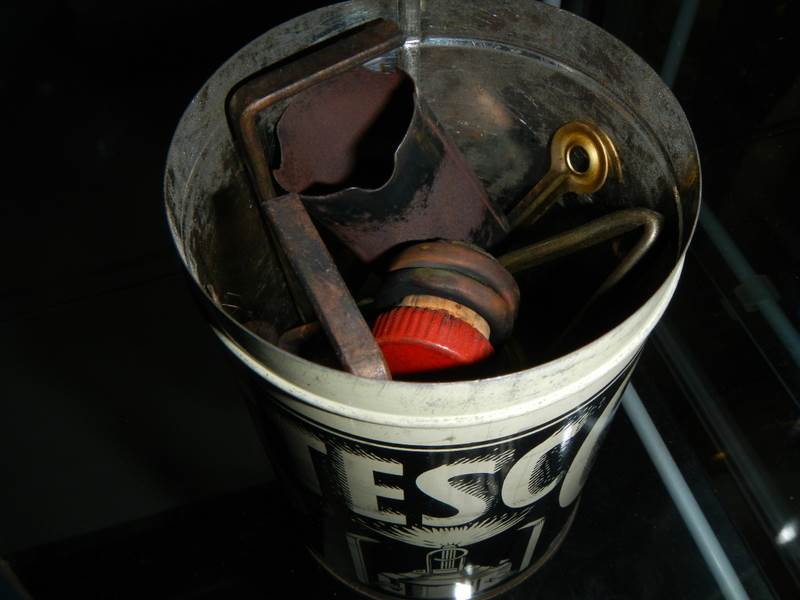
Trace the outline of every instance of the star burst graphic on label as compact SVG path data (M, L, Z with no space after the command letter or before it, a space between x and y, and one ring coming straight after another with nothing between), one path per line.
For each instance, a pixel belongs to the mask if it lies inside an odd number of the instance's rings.
M525 519L531 511L529 509L517 513L496 515L465 525L453 527L440 527L417 526L407 527L389 524L369 523L359 518L361 524L376 533L404 543L427 548L438 548L451 545L461 547L468 546L491 538L513 527Z

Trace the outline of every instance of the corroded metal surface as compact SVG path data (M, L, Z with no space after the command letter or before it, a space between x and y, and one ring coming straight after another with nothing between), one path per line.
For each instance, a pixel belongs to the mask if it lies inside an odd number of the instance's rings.
M348 290L332 258L296 194L290 194L263 201L263 209L272 223L290 262L305 290L343 366L353 374L374 379L391 379L390 375L380 350L371 334L370 330Z
M460 1L455 11L451 2L418 3L389 0L359 0L318 10L272 30L232 57L197 94L176 132L166 168L165 193L169 222L180 254L220 327L249 353L280 368L313 369L305 359L282 352L241 325L249 319L270 321L281 332L299 324L275 253L264 241L256 203L221 108L238 82L254 72L283 63L287 57L378 18L397 21L407 42L380 56L407 72L446 134L460 150L496 205L508 209L539 180L549 165L548 143L553 131L566 122L580 118L595 123L612 137L625 170L624 186L612 178L590 200L600 210L644 206L664 214L663 231L656 249L648 255L646 269L636 269L630 294L619 300L619 314L631 314L651 297L674 268L692 233L700 196L700 168L690 128L677 102L659 81L658 75L626 47L586 20L530 2L487 3L475 0ZM285 97L263 112L274 124L289 102ZM261 122L259 132L269 144L277 144L275 131ZM320 367L328 377L351 386L353 378ZM237 311L215 300L235 294ZM617 322L609 322L603 331L611 331ZM568 29L571 36L555 34Z
M410 295L429 295L448 299L474 310L489 323L492 343L499 344L510 335L518 310L520 294L516 281L500 263L490 255L479 248L463 243L441 240L414 245L405 249L390 263L388 275L377 301L378 305L384 307L400 304L402 299Z
M354 374L370 378L391 379L382 355L337 268L298 196L294 194L274 199L275 192L268 163L268 156L257 127L259 114L278 102L386 52L402 43L403 37L395 22L376 20L349 32L332 43L316 47L314 52L296 57L286 64L255 77L241 85L230 97L227 108L232 127L242 148L250 174L271 228L294 272L286 275L291 290L295 275L302 286L344 367Z
M335 265L304 207L367 263L401 242L441 236L489 245L505 236L509 228L502 214L493 209L479 182L454 145L446 138L421 100L415 96L412 122L396 153L394 169L387 183L372 190L349 187L340 192L321 196L305 195L302 202L296 193L310 191L314 185L341 185L357 166L359 144L404 80L403 74L385 75L355 67L397 46L403 39L398 27L390 21L379 20L345 33L333 42L318 46L242 84L231 96L226 109L274 237L278 238L283 265L291 262L292 272L286 274L290 290L300 299L306 300L296 289L298 279L343 364L350 372L368 377L389 378L384 360ZM258 116L277 102L290 96L293 100L278 126L283 162L275 177L292 195L272 201L275 191L268 163L268 153L258 129Z
M280 66L248 80L231 95L228 104L228 116L245 154L248 165L260 196L263 200L275 194L266 152L259 134L257 119L259 114L278 102L380 55L402 44L403 34L394 22L383 20L377 20L355 29L334 42L318 47L313 53L301 55Z
M270 350L265 341L250 335L237 319L266 319L284 331L298 323L276 253L264 243L257 207L221 107L238 82L257 70L277 64L304 49L379 18L398 22L408 41L387 56L413 77L417 94L425 100L450 140L458 147L496 205L508 208L532 187L549 165L548 143L553 131L569 120L588 119L612 136L625 170L625 185L610 180L591 199L597 206L611 209L640 206L656 209L666 217L658 251L645 272L637 269L636 293L623 300L627 310L634 310L653 294L682 251L693 229L700 193L698 155L686 119L674 98L662 88L657 74L623 45L590 23L565 13L527 2L510 2L499 5L469 0L460 2L455 12L450 2L399 4L393 0L355 0L346 4L328 7L275 28L232 57L198 93L175 134L165 174L165 195L170 225L181 256L226 331L257 354ZM236 292L238 312L218 305L207 290L214 288L219 297ZM275 123L288 102L284 98L264 112ZM268 127L259 130L269 143L275 143L275 132ZM553 34L566 28L572 33L567 37Z
M488 199L482 185L455 145L447 137L423 99L407 90L408 101L413 102L413 115L404 136L393 154L393 168L384 181L374 181L371 189L346 184L350 174L359 169L358 162L368 163L374 160L364 142L381 111L400 90L405 77L402 73L382 74L361 68L352 70L305 91L292 100L277 126L282 162L275 174L276 180L287 190L301 193L305 205L315 218L338 237L363 261L370 262L397 244L438 237L466 241L488 247L504 238L510 229L505 217ZM329 193L314 193L314 187L328 189L342 187Z
M277 123L277 135L280 147L280 167L274 170L274 178L286 191L315 196L323 195L313 189L347 188L351 185L363 187L379 187L385 183L391 173L375 173L377 165L383 171L387 157L390 169L394 160L394 152L408 129L413 108L413 81L402 71L378 71L362 67L356 67L324 82L313 86L293 97ZM395 121L392 126L377 127L390 120ZM395 139L373 139L382 134ZM384 181L378 181L383 174Z

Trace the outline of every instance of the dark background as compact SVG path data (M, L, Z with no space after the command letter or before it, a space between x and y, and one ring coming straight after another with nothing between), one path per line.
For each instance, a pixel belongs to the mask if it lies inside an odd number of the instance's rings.
M194 305L167 231L160 189L169 140L184 108L209 75L234 52L273 25L326 3L221 1L110 3L75 0L71 2L6 3L0 6L2 53L0 77L5 155L0 224L0 557L189 506L264 487L271 475L225 356ZM741 3L703 0L675 89L696 134L703 168L704 196L760 272L768 276L791 320L800 321L800 253L795 176L800 159L798 134L800 96L798 2ZM798 373L764 325L738 306L731 313L724 297L735 303L735 283L701 232L696 239L687 277L697 289L722 291L706 301L708 313L695 311L692 326L704 364L718 375L745 421L765 420L765 429L753 424L756 438L797 452L796 413L778 407L777 414L752 411L748 402L776 372L795 391ZM679 4L601 0L571 5L624 41L659 70ZM732 355L731 347L749 334L757 337L770 366L748 376L749 355ZM675 303L688 316L696 305L685 279ZM257 515L258 493L245 501L250 515ZM620 418L615 429L630 427Z

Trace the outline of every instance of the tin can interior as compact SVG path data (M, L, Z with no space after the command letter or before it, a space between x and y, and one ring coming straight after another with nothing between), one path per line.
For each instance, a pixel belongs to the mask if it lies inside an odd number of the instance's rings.
M558 127L571 120L590 120L604 129L616 146L622 167L622 179L610 178L600 191L589 196L568 196L531 230L515 234L511 246L535 241L621 207L648 207L663 214L665 227L656 246L624 281L592 307L567 345L558 346L559 333L619 259L610 243L525 273L519 279L522 297L513 358L486 366L486 375L527 368L575 348L612 329L646 301L674 269L691 235L699 205L699 166L692 133L674 97L647 65L603 31L570 14L536 7L528 17L537 23L518 23L508 16L500 35L488 29L478 36L479 19L467 9L464 24L432 9L414 24L430 32L376 61L377 68L401 68L412 76L414 85L481 180L491 200L505 210L525 194L548 169L550 138ZM168 212L178 246L193 277L215 306L271 344L280 333L300 323L283 272L265 230L244 164L234 145L224 115L225 96L236 82L270 63L284 31L266 35L243 50L215 75L189 108L183 122L196 120L193 140L181 135L179 126L168 163L166 187ZM349 283L356 283L369 275L331 241L331 249ZM262 132L274 149L275 123L287 105L284 101L263 115ZM537 25L539 39L526 39L523 25ZM306 15L311 32L320 30L320 16ZM572 30L569 41L542 32Z

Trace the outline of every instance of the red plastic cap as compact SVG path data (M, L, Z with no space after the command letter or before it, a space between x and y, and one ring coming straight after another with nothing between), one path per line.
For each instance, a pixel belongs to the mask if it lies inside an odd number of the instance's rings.
M377 319L373 328L373 333L383 353L392 374L398 375L428 372L472 364L484 359L493 353L493 348L488 339L472 326L442 310L413 307L400 306L382 314Z

